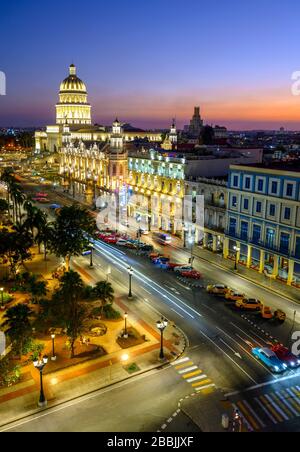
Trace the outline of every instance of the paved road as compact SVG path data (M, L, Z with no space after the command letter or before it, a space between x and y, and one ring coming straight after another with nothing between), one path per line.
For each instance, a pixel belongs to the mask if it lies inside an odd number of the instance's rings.
M19 432L74 432L78 431L85 432L156 432L178 408L178 397L184 397L187 392L186 383L176 376L174 369L171 367L132 379L125 383L116 385L116 387L100 391L92 396L84 397L58 408L54 408L13 425L8 429L0 429L0 431ZM181 427L187 431L198 431L197 427L183 416L184 421Z

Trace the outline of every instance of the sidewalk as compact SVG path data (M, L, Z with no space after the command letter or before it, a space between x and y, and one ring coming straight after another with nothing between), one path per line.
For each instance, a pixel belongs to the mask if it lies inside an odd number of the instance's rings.
M195 247L193 252L194 256L211 263L216 265L225 270L229 271L233 274L235 274L263 287L271 290L279 295L291 300L295 302L300 304L300 290L294 287L287 286L283 283L269 278L264 275L259 273L254 270L249 269L240 264L238 267L238 274L234 270L234 263L232 260L224 259L222 255L213 253L213 252L199 248L200 247Z
M117 308L128 313L131 325L146 335L147 342L124 350L120 349L108 355L54 372L45 374L44 379L45 392L49 408L108 386L127 380L132 377L152 370L161 368L169 362L176 359L185 351L186 341L184 336L175 325L171 325L166 329L164 345L166 358L165 362L159 361L160 335L156 328L157 314L145 305L142 315L136 311L136 307L124 297L116 301ZM37 407L37 403L39 396L39 372L31 365L23 368L21 383L8 388L0 389L0 421L2 426L6 424L31 414L41 412ZM129 355L125 362L124 355Z
M222 433L230 431L231 430L225 430L222 425L222 417L224 414L228 416L231 421L233 417L233 410L232 405L225 400L222 392L218 390L206 394L204 393L199 394L184 399L181 404L181 409L185 415L189 417L199 428L202 432L209 433L207 432Z

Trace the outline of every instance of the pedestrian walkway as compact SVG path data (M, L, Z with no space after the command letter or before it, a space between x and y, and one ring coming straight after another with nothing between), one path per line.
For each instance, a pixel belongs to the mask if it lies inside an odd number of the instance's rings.
M300 386L293 386L275 391L261 394L256 394L250 399L242 399L232 404L234 409L238 409L243 419L245 425L249 431L259 431L278 424L300 417Z
M193 390L197 393L204 391L211 390L215 390L215 385L209 377L196 365L194 363L189 357L184 357L172 363L172 365L176 371L178 375L186 381L186 383L190 384Z

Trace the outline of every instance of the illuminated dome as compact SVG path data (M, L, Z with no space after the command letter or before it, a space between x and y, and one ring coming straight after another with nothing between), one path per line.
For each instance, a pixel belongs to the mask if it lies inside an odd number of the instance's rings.
M77 77L76 72L76 67L72 64L69 68L69 76L63 80L60 86L59 97L59 102L56 106L56 124L62 124L67 123L71 125L91 125L91 107L88 103L86 86L82 80Z
M60 88L60 93L73 92L79 92L87 94L87 90L85 85L82 80L77 77L76 72L76 67L72 64L70 67L70 73L68 77L61 83Z

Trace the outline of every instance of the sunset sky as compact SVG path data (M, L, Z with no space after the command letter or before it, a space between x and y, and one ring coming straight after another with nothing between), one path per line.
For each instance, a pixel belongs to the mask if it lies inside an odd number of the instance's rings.
M94 122L109 125L116 115L122 120L143 127L168 127L174 115L180 127L188 123L195 105L200 105L205 122L224 125L231 129L276 128L283 127L300 130L300 98L291 94L292 73L300 69L300 37L299 30L300 0L242 0L217 0L208 2L201 0L113 0L71 0L44 2L33 0L19 0L1 5L0 23L1 51L0 68L7 76L7 96L0 96L0 126L41 126L54 123L59 84L67 74L70 62L76 64L79 76L87 84Z

